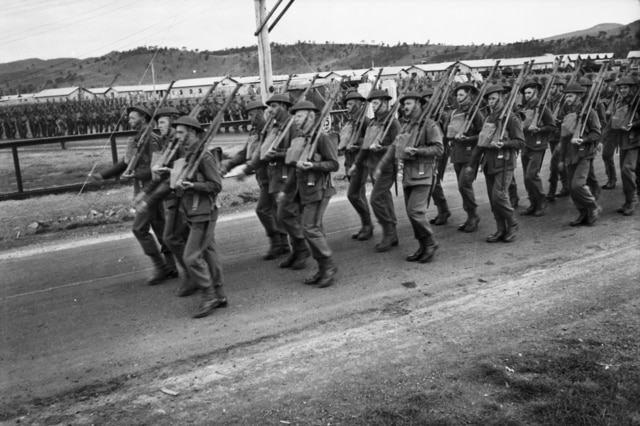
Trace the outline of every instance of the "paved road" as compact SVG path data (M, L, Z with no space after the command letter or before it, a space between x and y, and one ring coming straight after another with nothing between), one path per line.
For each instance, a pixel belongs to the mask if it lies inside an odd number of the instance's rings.
M219 221L216 238L222 254L230 306L202 320L190 319L198 303L195 297L184 299L173 296L179 280L155 287L144 285L150 269L135 240L127 234L104 241L80 242L76 245L0 254L0 365L2 387L0 405L51 396L80 387L96 385L124 375L132 375L185 359L247 344L254 341L385 305L407 297L407 289L416 285L432 293L460 283L475 282L485 274L526 260L533 255L559 261L568 257L572 246L593 244L593 235L638 235L638 217L623 218L615 213L621 198L619 191L604 193L603 202L607 207L601 221L593 228L571 228L566 225L576 213L568 199L559 200L544 218L522 218L519 240L513 244L488 245L483 239L494 230L482 178L476 184L482 219L480 230L477 234L463 234L454 229L464 218L453 180L448 173L445 187L453 212L449 225L435 229L441 246L433 263L426 265L408 264L403 257L416 248L400 197L395 199L399 219L400 247L388 253L373 253L373 242L355 242L348 237L360 224L345 198L335 197L327 210L325 227L340 268L337 284L325 290L302 285L301 281L311 270L311 261L306 271L279 270L274 262L261 261L267 242L254 214L225 217ZM376 227L376 240L381 231Z

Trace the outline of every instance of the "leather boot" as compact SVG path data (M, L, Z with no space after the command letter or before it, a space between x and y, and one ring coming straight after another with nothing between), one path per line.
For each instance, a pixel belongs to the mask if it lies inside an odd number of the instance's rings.
M548 205L546 200L547 199L543 198L536 203L536 209L533 214L533 216L538 217L540 217L544 215Z
M155 285L159 284L164 281L172 278L171 273L165 262L161 254L158 254L150 256L154 266L154 270L153 274L147 281L147 285Z
M601 187L602 189L609 190L615 189L616 185L616 181L614 179L613 181L609 180L606 184Z
M570 222L570 226L574 226L572 227L578 226L585 225L587 219L588 213L586 209L580 209L579 211L579 215L574 221Z
M586 224L592 227L599 217L602 210L600 206L596 204L593 208L589 209L587 213Z
M506 232L504 234L503 238L503 242L508 243L513 242L516 238L517 232L519 228L518 224L515 218L510 218L512 219L508 220Z
M487 237L486 241L490 243L495 243L503 240L506 229L504 222L501 218L500 220L497 220L497 231L493 234Z
M166 264L169 271L170 278L178 278L179 274L178 269L176 264L176 260L172 252L166 252L168 253L164 253L164 258L165 264Z
M471 214L470 215L466 221L462 226L462 230L459 226L458 230L468 233L472 233L477 231L480 220L480 218L475 212Z
M321 265L322 261L318 259L318 270L312 275L304 279L303 282L306 285L316 285L322 276L322 267Z
M191 295L196 293L199 289L193 282L190 278L191 277L185 277L178 290L177 295L179 297L187 297Z
M426 248L426 240L422 239L423 240L419 240L419 247L416 252L406 257L406 260L410 262L418 261L418 260L423 254Z
M332 258L328 258L319 263L321 276L317 282L318 288L324 288L329 286L333 284L335 275L337 272L337 266L334 262Z
M448 222L448 218L452 215L451 214L449 210L442 210L444 211L439 211L437 216L429 221L432 224L440 226L440 225L444 225Z
M637 205L637 201L632 201L628 203L627 203L625 208L623 209L622 214L625 216L630 216L634 214L635 209Z
M304 239L295 239L292 244L293 245L294 259L290 266L294 270L298 270L303 269L306 265L306 260L310 257L310 253L306 243Z
M427 263L431 261L438 247L438 245L433 238L432 235L420 241L426 247L422 254L417 261L420 263Z
M225 297L219 296L213 286L209 286L203 290L202 297L198 310L192 318L200 318L205 317L211 314L216 308L221 307L227 307L227 301Z
M570 194L569 188L563 187L561 191L557 194L556 193L556 197L561 198L568 197Z
M270 242L270 247L267 253L263 256L263 260L272 260L289 253L289 249L286 235L277 233L269 236Z
M357 239L360 241L365 241L370 239L373 235L373 226L372 224L368 224L363 226Z
M394 224L388 224L383 226L383 236L381 241L375 245L376 252L385 252L390 250L393 246L397 246L399 243L396 228Z
M529 206L524 210L520 212L520 215L525 216L529 216L534 215L534 214L536 210L536 203L532 202L531 202Z

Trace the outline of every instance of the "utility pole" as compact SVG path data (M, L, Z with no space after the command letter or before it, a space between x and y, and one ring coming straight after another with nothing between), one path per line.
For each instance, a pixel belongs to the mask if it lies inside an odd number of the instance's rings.
M272 75L272 67L270 45L268 33L270 32L267 26L263 24L265 19L267 18L266 4L266 0L254 0L255 4L256 24L257 29L262 28L257 36L258 42L259 65L260 79L260 90L262 102L265 102L269 96L269 88L273 86Z

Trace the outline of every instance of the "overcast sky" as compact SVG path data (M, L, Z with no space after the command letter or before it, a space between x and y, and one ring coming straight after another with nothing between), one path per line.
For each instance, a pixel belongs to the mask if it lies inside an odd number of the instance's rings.
M628 24L640 18L640 0L345 0L296 0L270 36L270 42L291 43L302 40L357 43L362 41L393 44L404 42L459 44L511 42L545 37L587 28L602 23ZM2 0L0 18L0 63L35 57L45 59L64 57L84 58L100 56L114 50L128 50L142 45L214 50L256 44L253 33L256 29L254 0ZM268 9L276 4L276 0L267 0ZM280 9L289 1L283 0Z

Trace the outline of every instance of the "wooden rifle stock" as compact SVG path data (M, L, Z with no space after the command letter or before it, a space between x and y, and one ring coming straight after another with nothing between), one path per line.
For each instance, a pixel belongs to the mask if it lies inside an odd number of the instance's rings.
M601 84L604 79L604 74L608 64L603 64L593 82L583 105L572 139L578 139L582 138L590 114L595 102L598 98L598 93L600 90Z
M133 155L128 164L126 170L122 174L123 177L128 178L133 177L135 169L145 147L149 140L152 129L151 123L158 110L164 103L168 97L172 88L175 83L174 79L170 84L160 102L155 107L149 122L135 146Z
M276 136L267 151L274 150L278 148L291 127L293 123L293 118L290 116L285 123L283 127L279 129ZM313 85L320 74L315 74L311 80L309 85L302 94L298 100L305 100L307 95L313 87ZM268 126L265 125L264 131L265 136L267 131Z
M359 116L356 121L357 125L357 130L351 134L350 140L347 144L347 149L356 145L358 139L363 127L366 115L367 110L369 105L369 101L365 101L360 112ZM375 90L382 74L383 68L381 67L373 83L371 90Z
M215 82L212 86L209 87L204 95L199 99L197 104L189 114L189 116L193 118L197 118L197 116L199 113L201 109L203 104L209 96L216 88L218 86L219 82Z
M330 112L341 90L341 86L346 77L347 76L341 76L339 83L331 94L328 100L325 104L317 121L312 129L313 141L309 148L308 152L305 156L304 150L302 158L307 161L311 161L317 149L317 146L322 130L321 128L324 120Z
M533 59L531 62L527 62L523 68L514 85L511 90L507 103L500 115L499 120L502 127L499 140L502 141L504 138L508 123L514 108L520 88L523 84L527 76L531 70L534 62L536 62Z
M469 111L473 112L465 118L462 135L466 134L469 130L476 116L480 109L484 95L490 83L490 82L498 68L501 60L497 60L492 70L488 75L481 88Z
M207 146L210 140L216 135L220 128L224 118L224 114L233 101L237 92L241 86L241 84L237 84L231 93L226 99L224 104L210 125L202 139L200 140L193 156L191 157L189 162L183 170L179 180L192 180L207 150Z
M554 83L557 71L562 60L563 56L558 56L560 57L556 58L557 62L555 63L550 76L547 81L538 102L531 124L533 126L540 127L542 116L547 106L551 87Z

